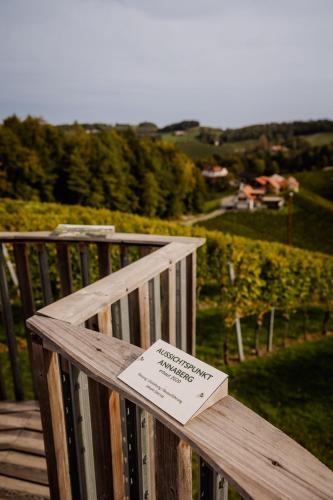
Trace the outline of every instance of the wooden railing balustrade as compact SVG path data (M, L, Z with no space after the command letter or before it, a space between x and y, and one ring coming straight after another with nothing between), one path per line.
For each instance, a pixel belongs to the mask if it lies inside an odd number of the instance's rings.
M117 379L117 375L159 337L195 355L196 250L205 242L199 239L120 234L116 233L105 240L56 238L48 233L0 234L0 241L13 245L24 315L28 319L27 328L36 389L40 403L51 493L53 499L171 499L188 500L192 498L192 449L200 456L200 475L199 498L218 500L227 498L228 483L232 484L244 498L295 499L333 498L333 473L302 447L249 409L229 396L183 426ZM1 290L2 308L12 365L16 396L22 397L19 374L7 274L2 264ZM27 244L37 249L37 259L44 307L35 312L35 297ZM70 256L73 245L78 245L78 257L82 288L73 293L74 274ZM51 277L48 260L51 244L56 246L57 278L60 282L61 294ZM88 246L97 245L97 266L100 279L91 284L93 255ZM119 248L119 269L111 273L110 248L113 244ZM129 263L129 256L140 258Z

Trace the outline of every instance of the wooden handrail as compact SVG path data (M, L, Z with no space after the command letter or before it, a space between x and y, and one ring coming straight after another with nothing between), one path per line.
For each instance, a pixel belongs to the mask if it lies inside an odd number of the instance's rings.
M72 324L80 324L93 316L109 305L117 301L164 271L172 265L196 251L199 243L185 243L173 242L163 247L118 271L82 289L39 310L38 314L68 322Z
M201 238L176 236L171 236L134 233L128 233L116 232L105 237L95 236L86 236L82 235L74 236L55 235L49 231L38 231L36 232L0 232L0 242L8 243L19 242L29 243L44 242L78 242L83 241L93 243L99 243L104 242L114 244L118 244L142 246L162 246L172 242L187 243L196 243L198 248L205 243L205 239Z
M155 416L160 422L183 440L191 445L215 470L229 480L245 498L266 499L291 499L295 500L332 499L333 485L333 473L323 464L297 443L256 414L230 396L224 399L192 420L186 426L182 426L126 385L117 379L117 375L142 353L142 349L111 337L57 320L36 315L28 320L28 328L42 340L44 348L58 353L81 370L98 383L118 392Z

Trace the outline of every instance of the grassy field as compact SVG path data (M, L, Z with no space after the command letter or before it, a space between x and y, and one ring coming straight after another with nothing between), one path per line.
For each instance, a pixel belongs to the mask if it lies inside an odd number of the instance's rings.
M333 132L321 132L323 133L311 134L313 135L302 136L302 138L306 140L313 146L320 146L332 143L333 141Z
M246 148L250 148L257 144L259 140L249 140L225 143L220 146L216 146L212 144L207 144L199 141L197 137L200 131L201 130L197 127L187 131L185 135L177 136L172 133L164 133L160 135L161 139L169 143L175 144L182 151L188 155L191 159L195 161L206 158L215 154L222 156L234 153L240 153L244 152ZM309 142L311 146L320 146L332 143L333 139L333 132L324 132L311 135L299 136Z
M306 189L316 194L333 202L333 167L332 170L328 170L305 172L295 174L295 176L299 181L301 185Z
M295 196L294 200L293 226L292 237L294 245L303 248L315 251L321 251L327 253L333 253L333 203L322 197L304 189L301 189L300 193ZM287 207L278 211L263 209L253 212L229 212L210 220L197 223L211 230L219 230L223 232L260 240L277 241L281 243L287 243L288 211Z
M248 147L254 146L257 142L256 140L248 140L236 142L225 143L220 146L216 146L212 144L203 143L196 138L199 132L199 128L189 129L185 135L177 136L171 133L165 133L160 135L161 139L169 143L175 144L179 149L189 156L192 160L196 161L202 159L213 156L215 154L222 156L232 153L242 153Z

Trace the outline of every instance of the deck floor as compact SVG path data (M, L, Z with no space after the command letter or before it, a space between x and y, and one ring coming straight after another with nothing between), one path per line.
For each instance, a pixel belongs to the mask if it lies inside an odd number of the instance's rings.
M0 402L0 500L9 498L14 499L26 498L33 499L50 499L48 483L42 429L38 403L34 401L16 402L6 402Z

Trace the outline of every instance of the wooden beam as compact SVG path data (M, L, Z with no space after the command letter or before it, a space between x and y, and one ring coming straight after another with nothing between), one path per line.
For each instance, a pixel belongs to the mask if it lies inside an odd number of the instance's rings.
M79 235L80 236L75 236L53 235L52 232L46 231L41 231L39 232L0 232L0 241L7 242L66 242L68 243L81 241L83 240L90 243L108 242L114 244L120 244L140 246L163 246L173 242L186 243L195 243L198 248L205 243L205 238L190 237L157 235L134 233L122 233L118 232L106 236L105 238Z
M312 498L331 499L333 488L333 472L293 440L230 396L226 397L182 427L177 422L118 379L117 375L138 357L143 351L139 348L117 339L51 319L37 316L29 320L29 328L39 335L48 345L85 371L91 378L113 390L117 391L137 405L147 410L167 428L195 449L212 468L234 485L244 498L272 499L313 500Z
M100 310L122 298L151 279L160 274L172 264L184 258L195 250L196 244L172 243L158 250L114 273L74 293L69 297L63 298L52 304L39 310L38 314L62 320L74 324L80 324L97 314Z

